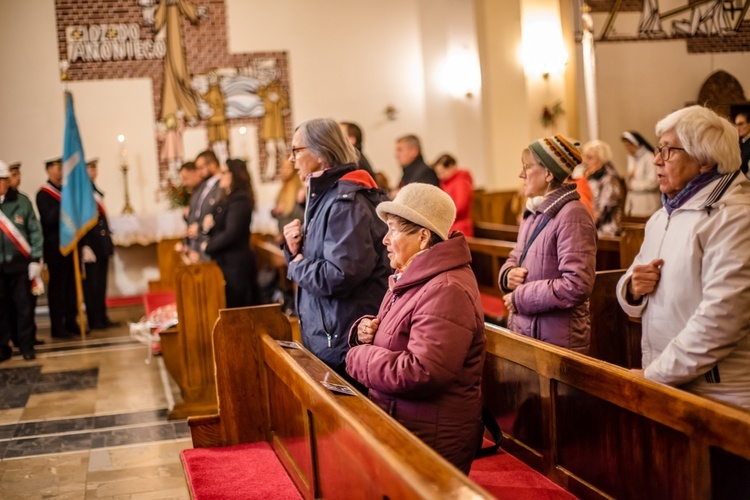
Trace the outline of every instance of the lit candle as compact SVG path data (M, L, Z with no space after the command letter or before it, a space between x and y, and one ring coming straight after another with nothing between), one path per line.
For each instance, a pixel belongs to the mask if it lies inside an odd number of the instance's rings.
M120 152L119 150L121 164L123 164L123 165L127 163L127 151L125 143L125 137L123 134L119 134L117 138L118 141L120 145Z

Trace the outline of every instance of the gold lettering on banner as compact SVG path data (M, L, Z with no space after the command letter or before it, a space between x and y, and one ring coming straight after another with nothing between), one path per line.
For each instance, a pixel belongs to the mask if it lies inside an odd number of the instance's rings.
M130 24L111 24L76 26L66 26L66 36L68 60L72 62L92 62L134 60L163 59L167 51L165 39L141 39L141 33L140 26L134 22Z

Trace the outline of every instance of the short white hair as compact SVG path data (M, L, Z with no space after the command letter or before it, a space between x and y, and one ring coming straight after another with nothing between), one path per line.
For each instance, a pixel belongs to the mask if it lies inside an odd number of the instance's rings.
M661 120L656 125L656 134L659 138L669 131L674 131L686 152L703 166L718 166L718 173L723 174L732 173L739 169L741 164L741 157L738 132L735 126L726 119L720 116L710 109L698 105L694 105L673 112Z
M588 142L583 146L582 151L583 154L590 152L597 156L603 165L611 163L612 159L612 151L610 146L606 142L599 140L593 140Z

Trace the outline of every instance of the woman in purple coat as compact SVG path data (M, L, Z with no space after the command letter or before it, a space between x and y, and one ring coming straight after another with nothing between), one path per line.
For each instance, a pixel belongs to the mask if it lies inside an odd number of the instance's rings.
M522 154L522 170L519 176L524 182L525 194L528 198L519 233L517 244L499 273L499 286L506 294L504 298L506 307L510 313L508 325L510 330L556 345L584 353L588 351L590 339L589 297L593 289L596 265L596 226L590 213L580 201L575 184L563 183L582 159L576 144L560 135L535 141Z
M395 270L377 316L365 316L356 321L350 331L351 348L346 357L347 372L369 389L369 397L384 410L464 473L468 472L482 435L481 408L481 381L485 343L483 319L477 282L470 267L471 257L465 237L459 231L449 236L449 230L455 218L456 210L451 198L436 186L412 182L401 189L393 201L378 204L377 215L388 224L388 232L383 240L387 248L390 264Z

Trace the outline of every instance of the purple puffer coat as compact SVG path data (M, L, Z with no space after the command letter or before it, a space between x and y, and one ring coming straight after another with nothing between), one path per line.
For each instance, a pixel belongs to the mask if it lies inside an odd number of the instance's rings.
M358 320L351 329L350 341L353 345L346 358L347 372L370 389L368 397L423 441L464 472L468 472L482 435L481 408L481 380L485 348L483 317L477 283L470 266L471 256L464 236L456 231L452 237L415 256L395 285L393 278L379 310L380 323L372 345L356 345Z
M590 344L590 316L588 299L592 292L595 279L596 265L597 232L592 216L581 202L573 184L564 184L561 188L550 194L533 213L527 211L519 231L518 242L500 271L499 282L501 289L507 293L507 274L513 267L522 267L528 270L525 282L513 292L512 301L516 312L510 315L508 325L511 330L555 345L586 353ZM537 226L547 218L551 219L531 245L523 262L518 264L527 242Z

